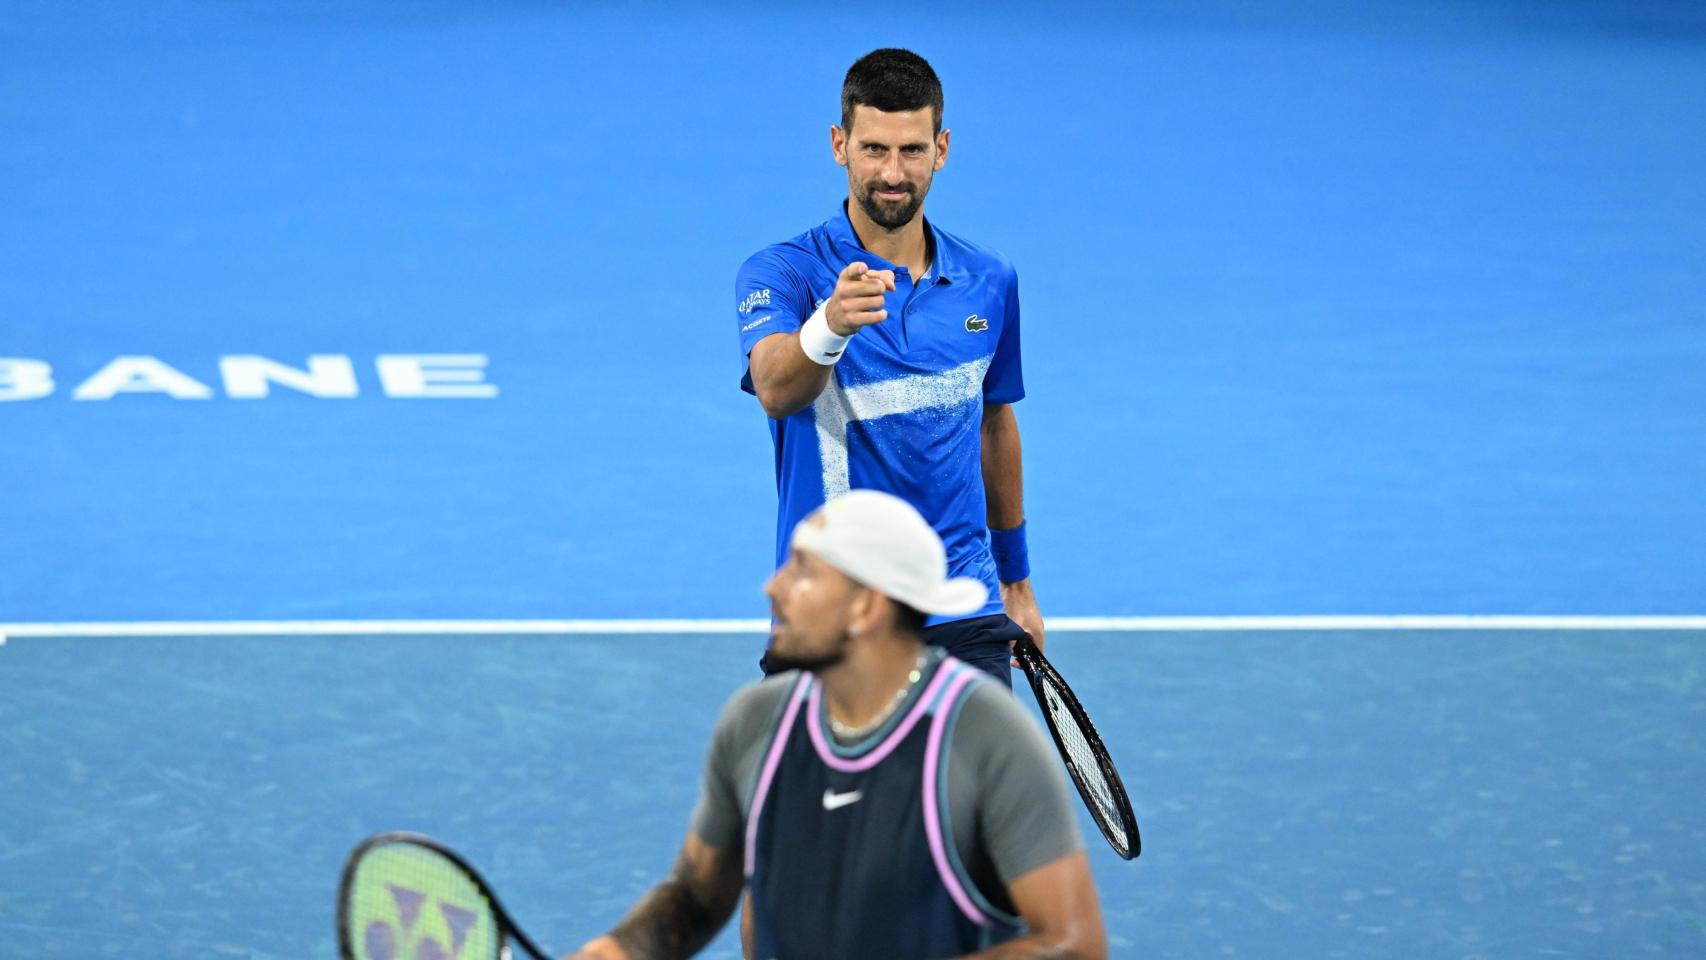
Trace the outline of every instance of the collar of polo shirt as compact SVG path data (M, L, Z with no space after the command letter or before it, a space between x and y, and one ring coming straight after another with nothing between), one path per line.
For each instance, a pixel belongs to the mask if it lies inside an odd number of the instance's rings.
M847 201L843 201L838 210L838 215L830 220L830 235L835 246L834 253L842 266L855 261L866 261L872 268L897 270L902 268L865 249L853 228L847 213ZM948 244L944 243L934 225L925 216L924 220L932 262L929 274L935 275L939 282L950 283L963 282L970 276L953 259Z

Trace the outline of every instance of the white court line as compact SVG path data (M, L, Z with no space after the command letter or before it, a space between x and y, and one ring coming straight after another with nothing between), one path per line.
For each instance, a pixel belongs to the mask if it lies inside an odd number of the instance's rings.
M16 637L73 637L244 636L419 635L706 634L761 634L769 631L769 620L749 619L580 619L576 620L349 620L301 621L166 621L138 622L26 623L0 624L0 632Z
M1657 616L1635 615L1321 615L1311 616L1090 617L1045 618L1046 630L1130 632L1191 631L1210 632L1469 630L1557 630L1568 631L1695 630L1706 629L1706 615Z
M537 619L533 620L388 620L188 621L46 623L0 623L0 637L78 637L420 635L767 634L768 619ZM1045 620L1049 632L1187 632L1362 631L1536 631L1706 630L1706 615L1664 616L1404 615L1353 616L1056 617Z

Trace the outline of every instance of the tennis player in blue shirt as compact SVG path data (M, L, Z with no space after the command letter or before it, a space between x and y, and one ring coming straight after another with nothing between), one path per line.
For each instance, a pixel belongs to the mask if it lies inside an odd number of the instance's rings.
M1044 625L1032 591L1025 542L1020 436L1011 405L1023 397L1017 274L1002 256L947 232L924 218L923 202L949 154L950 131L942 127L943 90L930 64L911 51L880 48L852 64L843 83L841 123L829 131L833 159L847 170L849 196L825 223L749 257L737 274L737 315L746 370L742 383L770 416L779 494L776 564L785 562L789 535L799 521L830 499L857 487L889 492L915 505L946 544L950 576L975 578L990 588L986 604L962 617L932 619L924 639L1010 685L1009 648L1024 630L1041 647Z

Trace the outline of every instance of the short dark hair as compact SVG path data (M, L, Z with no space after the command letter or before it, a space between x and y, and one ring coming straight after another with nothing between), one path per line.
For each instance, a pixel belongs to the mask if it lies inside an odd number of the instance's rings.
M944 104L942 87L935 72L924 58L908 50L896 48L882 48L863 56L850 67L845 77L841 98L843 131L851 129L854 106L863 105L885 112L906 112L928 107L932 108L933 134L941 132Z
M928 620L926 614L907 604L891 598L891 602L895 608L894 624L897 631L912 636L921 636Z

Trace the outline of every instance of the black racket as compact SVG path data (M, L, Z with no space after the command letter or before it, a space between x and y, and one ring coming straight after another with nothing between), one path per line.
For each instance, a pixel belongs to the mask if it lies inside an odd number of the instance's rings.
M482 877L461 856L426 836L392 831L370 837L355 848L345 865L340 882L337 917L340 950L343 960L509 960L511 939L535 960L552 960L516 926Z
M1088 715L1065 681L1027 634L1014 644L1014 653L1029 682L1050 732L1072 780L1093 818L1116 853L1128 860L1139 855L1141 848L1139 831L1129 799L1111 758Z

